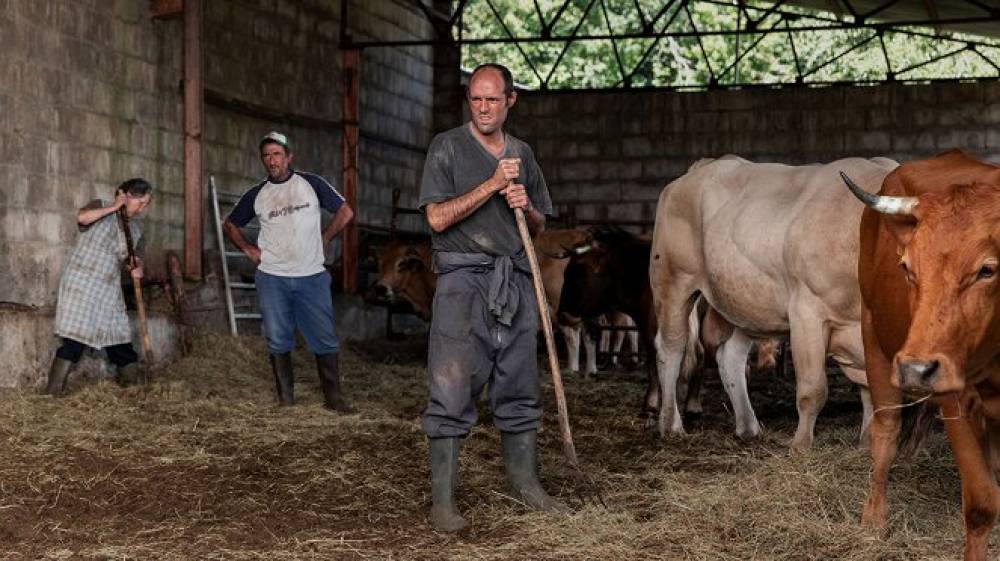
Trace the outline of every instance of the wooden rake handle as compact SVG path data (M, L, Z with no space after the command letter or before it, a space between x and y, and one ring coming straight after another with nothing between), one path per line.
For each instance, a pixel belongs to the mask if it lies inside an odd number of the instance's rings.
M153 358L147 325L146 315L142 291L141 283L132 277L135 294L137 311L139 322L140 338L144 353L145 363L143 367L144 374L148 375L148 369L152 366ZM131 265L134 266L136 262L135 257L134 245L125 209L123 206L118 212L119 221L125 237L129 260Z
M557 406L560 430L564 455L576 484L576 493L582 502L587 502L588 497L607 509L603 493L595 483L580 467L572 436L565 396L548 307L536 254L524 214L522 208L515 208L514 213L518 229L530 266L534 290L546 345L549 365Z
M573 442L566 401L556 350L551 322L536 254L531 238L524 213L521 208L515 208L514 212L518 229L530 266L534 290L546 345L549 365L555 394L564 454L569 465L576 471L580 471L576 450Z

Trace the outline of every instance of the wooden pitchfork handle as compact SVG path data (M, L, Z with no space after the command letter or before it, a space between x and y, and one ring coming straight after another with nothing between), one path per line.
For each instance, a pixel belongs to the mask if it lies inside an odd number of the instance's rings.
M530 266L534 290L546 345L548 360L556 401L564 455L579 486L589 488L591 494L595 496L603 506L605 503L601 494L592 480L580 468L572 436L565 396L548 307L536 254L523 210L515 207L514 212L517 226Z
M153 358L148 331L144 302L142 293L141 282L134 278L132 278L135 295L139 325L141 343L144 351L145 363L143 366L143 374L148 378L148 369L152 366ZM129 260L130 264L134 267L136 264L134 245L127 215L125 207L121 207L118 212L119 222L121 226L125 237Z

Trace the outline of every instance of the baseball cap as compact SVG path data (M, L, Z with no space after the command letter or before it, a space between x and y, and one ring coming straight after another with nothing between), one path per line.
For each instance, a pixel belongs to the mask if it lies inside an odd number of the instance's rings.
M261 138L259 142L259 147L262 147L266 143L273 142L279 144L287 150L291 147L290 146L286 136L283 134L276 131L271 131Z

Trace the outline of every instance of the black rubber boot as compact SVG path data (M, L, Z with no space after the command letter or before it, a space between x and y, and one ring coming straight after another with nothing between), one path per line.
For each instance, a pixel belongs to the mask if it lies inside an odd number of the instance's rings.
M436 438L430 439L430 458L432 497L432 505L429 518L431 524L436 530L444 532L456 532L466 527L467 523L458 510L454 500L455 489L457 485L458 459L460 444L460 438Z
M553 512L569 512L568 506L549 496L542 487L538 479L537 470L537 431L531 430L518 433L502 432L501 437L503 461L509 487L515 498L521 501L534 510Z
M291 354L288 353L270 355L271 363L275 379L277 393L280 405L290 406L295 404L294 395L294 377Z
M339 373L339 352L322 355L316 355L317 368L324 398L324 406L328 409L342 413L354 413L355 409L351 405L344 397L341 389Z
M145 378L138 362L133 362L118 368L117 373L116 381L121 387L126 387L145 383Z
M62 396L67 382L69 372L74 363L62 358L55 357L52 362L48 376L48 381L45 393L54 396Z

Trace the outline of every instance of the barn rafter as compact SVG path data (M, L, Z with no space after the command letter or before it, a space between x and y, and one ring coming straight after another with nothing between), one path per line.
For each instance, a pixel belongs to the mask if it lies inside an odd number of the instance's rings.
M449 14L417 0L411 0L434 25L436 37L425 40L396 40L390 37L344 43L357 48L418 45L450 45L508 56L530 69L526 85L539 89L628 89L663 86L671 89L833 84L838 83L864 84L945 80L1000 80L1000 0L780 0L768 1L741 0L456 0ZM587 72L571 66L581 59L567 54L601 42L614 80L586 85L570 78ZM912 56L914 40L925 46L918 57ZM817 52L817 42L837 47ZM859 63L851 65L837 64L854 58ZM713 17L695 17L712 11ZM857 68L853 73L842 70L846 67Z

